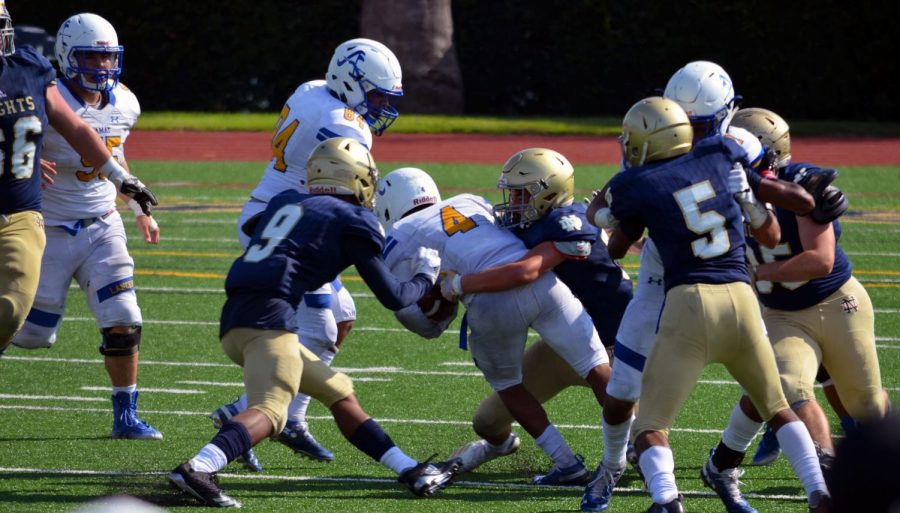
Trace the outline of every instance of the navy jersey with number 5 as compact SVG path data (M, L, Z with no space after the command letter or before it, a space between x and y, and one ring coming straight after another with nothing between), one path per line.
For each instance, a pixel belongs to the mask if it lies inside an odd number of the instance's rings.
M585 218L586 204L573 204L552 209L543 217L526 228L516 228L512 231L531 249L546 241L565 244L572 243L566 246L556 245L568 258L552 269L580 301L592 319L604 345L613 345L625 308L632 297L632 284L624 275L621 269L612 259L598 229Z
M745 260L745 239L740 208L727 187L728 173L737 162L749 168L746 152L730 138L712 137L698 142L690 153L674 159L654 162L620 172L610 183L611 210L627 236L635 240L639 239L645 226L658 249L664 266L665 291L679 285L699 283L716 284L738 282L750 283Z
M353 250L371 245L373 254L379 255L383 249L384 240L377 219L372 211L328 195L310 195L291 190L277 195L271 199L256 228L245 253L233 263L226 278L225 287L228 298L223 308L220 325L220 336L236 327L297 331L294 314L303 294L333 280L345 269L354 263Z
M48 123L45 104L46 88L54 81L54 70L50 63L28 46L17 49L13 55L0 57L0 153L2 160L0 171L0 214L9 214L24 211L39 211L41 207L41 180L40 161L43 127Z
M766 307L791 311L804 309L816 305L839 289L851 277L852 266L848 257L838 244L841 233L841 225L836 219L832 224L835 237L835 252L832 270L828 275L808 281L792 282L757 281L756 286L761 301ZM775 212L781 228L781 240L773 250L760 245L752 238L748 239L748 245L752 251L748 256L754 264L760 264L789 259L804 251L800 237L796 216L793 212L777 207ZM792 182L796 175L804 169L817 167L806 163L793 163L780 171L779 178Z

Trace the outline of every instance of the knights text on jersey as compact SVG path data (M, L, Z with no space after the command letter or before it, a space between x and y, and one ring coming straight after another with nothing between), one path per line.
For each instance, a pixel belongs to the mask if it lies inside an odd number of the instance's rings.
M303 192L307 192L307 160L313 149L324 140L337 137L350 137L372 150L372 135L368 126L363 118L330 93L324 80L316 80L301 84L283 106L273 134L271 143L272 157L261 180L251 194L253 198L266 202L280 192L291 189Z
M748 167L746 152L730 139L722 137L711 137L698 142L689 154L673 159L625 170L614 177L610 184L611 210L628 236L635 240L639 238L645 226L648 230L663 260L666 291L681 284L749 282L744 249L745 240L740 208L727 189L727 175L737 161Z
M48 124L46 109L46 89L54 81L54 71L52 65L30 47L22 46L13 55L0 57L0 155L2 159L0 166L0 215L32 210L41 211L41 178L40 163L43 133Z
M247 250L232 265L227 276L225 286L228 299L223 308L220 324L220 337L230 329L240 327L296 331L295 310L304 293L332 281L353 262L349 248L354 244L372 244L376 254L383 250L384 241L378 221L372 211L328 195L310 195L292 191L286 191L272 198L256 227Z
M43 212L47 225L65 225L74 220L101 216L115 207L117 193L114 185L99 175L94 167L103 163L86 162L65 140L57 131L49 127L44 139L44 158L56 163L57 174L52 185L45 188ZM113 157L120 162L125 162L124 144L141 112L139 103L134 93L120 83L106 95L99 106L89 106L61 79L58 83L59 92L71 109L83 120L98 133Z
M835 252L832 270L828 275L808 281L786 282L756 281L756 285L761 302L768 308L793 311L807 308L817 304L834 293L851 278L852 268L850 260L838 243L841 233L841 225L837 219L832 224L835 236ZM781 228L781 240L773 250L760 245L752 238L748 238L748 245L753 252L748 256L758 264L790 259L804 250L801 242L796 215L788 210L776 208L776 215ZM790 181L802 170L816 166L804 163L793 163L780 171L779 178Z

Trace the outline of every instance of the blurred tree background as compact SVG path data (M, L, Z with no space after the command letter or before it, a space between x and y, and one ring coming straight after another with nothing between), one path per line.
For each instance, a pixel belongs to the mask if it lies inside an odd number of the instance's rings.
M61 21L78 12L96 12L112 22L126 48L123 81L136 91L145 110L275 111L300 82L323 77L335 45L361 35L381 40L394 49L401 61L408 98L401 101L400 111L500 115L621 115L634 101L664 87L669 77L686 62L699 59L716 61L729 72L746 106L766 106L792 119L900 120L893 77L900 75L900 40L895 27L900 15L900 1L847 2L833 0L759 1L726 3L710 0L685 0L675 3L616 0L354 0L338 2L297 0L215 1L132 0L115 2L100 0L10 0L7 4L15 24L38 25L54 35Z

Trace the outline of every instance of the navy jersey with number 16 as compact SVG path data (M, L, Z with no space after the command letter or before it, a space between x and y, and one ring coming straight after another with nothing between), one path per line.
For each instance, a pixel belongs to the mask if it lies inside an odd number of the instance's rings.
M745 239L740 208L727 187L728 174L737 162L748 168L747 153L733 140L722 137L711 137L698 142L690 153L679 157L625 170L614 177L610 184L611 211L620 222L620 226L630 238L637 241L646 226L660 254L664 267L665 291L679 285L700 283L717 284L736 282L750 282L745 259Z

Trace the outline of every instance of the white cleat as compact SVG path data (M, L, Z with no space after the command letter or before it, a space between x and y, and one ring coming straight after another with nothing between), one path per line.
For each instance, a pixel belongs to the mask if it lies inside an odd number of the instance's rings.
M514 453L519 447L521 442L518 436L513 433L499 446L494 446L483 439L470 442L459 449L451 456L462 460L462 467L459 472L469 472L481 465L499 457L508 455Z

